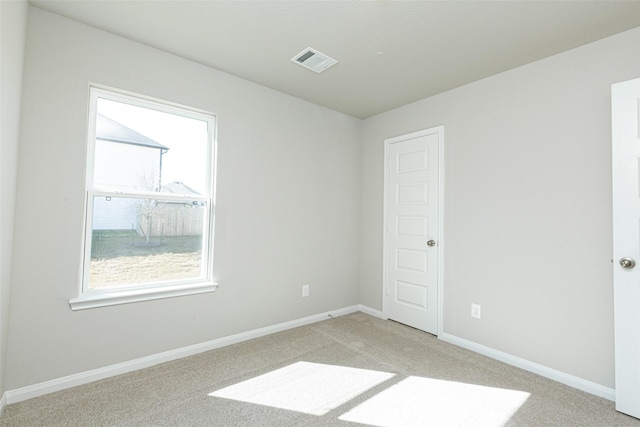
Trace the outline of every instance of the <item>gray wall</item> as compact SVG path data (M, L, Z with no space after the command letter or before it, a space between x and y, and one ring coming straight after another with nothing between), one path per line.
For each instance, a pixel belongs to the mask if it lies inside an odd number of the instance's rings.
M612 279L610 84L640 77L640 29L635 29L367 119L363 129L360 303L380 310L382 305L383 139L439 125L445 125L445 252L444 332L610 387L614 387ZM482 321L470 317L471 302L482 305Z
M1 106L0 129L0 291L0 397L4 394L6 387L6 362L9 315L9 304L11 272L13 232L18 154L19 129L23 65L28 7L26 1L0 2L0 26L1 30L0 81Z
M14 274L8 356L7 389L13 389L221 337L356 304L357 300L359 236L357 232L359 221L361 121L43 11L31 7L25 62L22 133L14 251ZM67 300L77 296L82 238L84 175L88 89L90 81L214 112L219 116L218 145L217 204L214 275L220 284L218 292L72 312ZM311 297L301 299L301 284L311 284Z

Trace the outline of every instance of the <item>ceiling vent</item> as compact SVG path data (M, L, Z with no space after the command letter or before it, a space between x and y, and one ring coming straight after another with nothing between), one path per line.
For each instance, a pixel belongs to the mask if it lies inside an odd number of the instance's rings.
M319 73L336 64L338 61L312 48L307 48L292 58L291 61L311 70L317 73Z

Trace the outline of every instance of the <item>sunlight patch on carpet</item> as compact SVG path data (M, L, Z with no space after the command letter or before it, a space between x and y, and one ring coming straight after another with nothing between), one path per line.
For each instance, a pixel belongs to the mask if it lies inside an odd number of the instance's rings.
M370 370L305 362L298 362L291 365L210 393L209 396L224 398L290 410L315 415L322 415L350 400L377 385L392 378L395 374Z
M432 425L442 427L461 427L466 426L481 427L503 427L517 410L523 405L531 394L526 392L411 376L388 388L339 417L340 420L349 421L381 427L404 427Z

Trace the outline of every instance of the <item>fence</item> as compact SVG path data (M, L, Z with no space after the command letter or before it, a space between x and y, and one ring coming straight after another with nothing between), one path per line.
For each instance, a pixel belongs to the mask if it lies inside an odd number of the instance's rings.
M138 215L136 228L138 233L142 235L149 233L151 237L165 237L202 235L203 229L204 207L197 205L181 203L162 203L155 206L152 214L149 220L143 215ZM148 227L148 221L150 221L150 227Z

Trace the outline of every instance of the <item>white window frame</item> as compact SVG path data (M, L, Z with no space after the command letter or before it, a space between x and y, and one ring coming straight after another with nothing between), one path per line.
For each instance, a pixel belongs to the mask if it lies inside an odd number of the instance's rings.
M87 152L85 178L85 205L83 245L79 278L79 296L68 301L72 310L78 310L127 303L203 293L216 291L218 284L212 280L213 256L213 239L215 204L215 174L217 117L213 114L183 106L139 95L100 86L91 85L89 89L90 97L87 136ZM204 202L205 214L203 237L202 258L206 265L203 269L203 276L191 279L166 281L113 288L89 289L89 269L91 257L93 210L94 196L158 199L165 201L180 201L184 200ZM125 192L107 188L94 188L94 161L96 138L97 98L105 99L208 122L208 136L207 195L181 195L177 194L141 191Z

